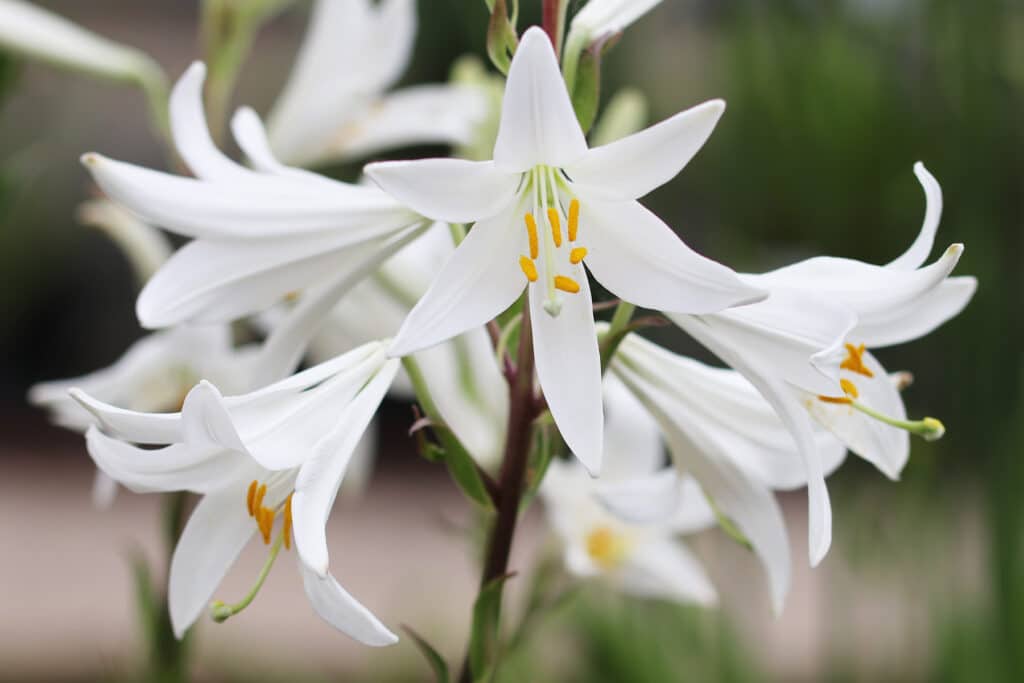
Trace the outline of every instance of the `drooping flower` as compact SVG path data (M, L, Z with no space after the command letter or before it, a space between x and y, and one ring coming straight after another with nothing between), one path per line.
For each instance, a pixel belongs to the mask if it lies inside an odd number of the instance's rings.
M189 392L179 413L140 413L108 405L75 388L70 394L95 416L101 427L91 426L86 436L89 453L100 468L123 485L140 492L188 490L203 495L184 530L172 557L168 596L172 624L178 637L198 618L232 563L256 531L270 548L268 566L294 540L307 597L318 614L334 627L368 645L389 645L398 639L375 617L344 590L330 574L325 524L356 445L394 377L398 363L386 358L384 343L375 342L251 393L225 397L205 380ZM249 595L236 605L213 602L212 617L221 621L245 608L263 583L264 571Z
M408 66L416 33L416 4L414 0L318 0L313 6L309 26L288 81L268 118L268 132L271 145L278 158L289 164L305 166L358 157L389 148L415 144L465 144L471 140L474 127L487 116L487 102L482 92L470 86L437 84L414 86L387 93Z
M908 459L907 429L929 438L941 437L942 425L933 419L908 423L898 389L899 377L892 378L865 349L872 346L898 343L922 336L959 312L966 304L976 287L973 278L948 278L964 249L954 243L931 265L922 267L932 247L941 211L941 194L937 183L921 164L914 168L925 189L928 205L921 233L906 253L885 267L845 259L826 257L814 258L764 274L742 276L746 282L772 292L768 300L749 306L703 316L668 314L672 320L753 383L774 408L793 435L808 471L811 564L817 564L826 554L831 541L831 512L820 459L813 442L812 415L852 449L894 479Z
M599 282L620 298L646 307L695 313L714 311L763 298L761 291L742 284L731 270L693 252L662 222L635 200L675 176L704 143L725 107L721 101L708 102L615 143L589 150L574 113L549 40L536 26L524 34L510 68L493 162L438 159L370 164L365 171L387 191L423 215L442 221L476 223L399 330L392 353L400 356L438 343L496 317L528 289L537 373L549 407L569 447L593 473L600 469L602 421L599 356L585 264Z
M547 520L562 544L566 569L574 575L585 578L601 576L623 593L710 605L717 603L717 594L699 561L678 537L714 526L715 516L694 480L684 482L680 503L670 516L647 523L626 521L608 511L599 498L600 485L650 476L663 467L663 453L658 426L644 409L613 377L605 382L607 417L605 426L606 462L600 483L591 478L579 462L555 461L551 463L540 489Z
M255 167L251 170L228 159L214 146L205 125L201 94L205 70L198 62L188 69L173 90L171 101L172 130L180 156L198 178L192 179L146 169L91 154L84 155L84 163L107 195L148 222L194 239L173 255L145 287L136 305L141 324L152 329L186 322L224 322L266 309L293 293L305 290L304 300L294 321L275 333L291 344L274 344L279 356L297 363L296 342L308 339L319 319L343 293L380 265L385 259L421 233L430 223L374 188L350 185L279 164L271 155L259 120L251 110L241 110L232 123L235 136ZM282 376L276 368L264 380L271 381Z
M611 375L621 380L657 421L676 467L620 484L601 487L604 501L619 517L643 523L672 517L684 500L686 477L694 479L728 531L734 527L759 557L767 573L775 612L781 611L790 580L789 546L784 523L772 491L794 489L808 484L808 471L796 453L796 447L787 428L754 386L733 370L714 368L667 351L635 335L626 336L609 366ZM812 431L812 440L824 474L832 471L842 460L846 449L834 437L820 429Z

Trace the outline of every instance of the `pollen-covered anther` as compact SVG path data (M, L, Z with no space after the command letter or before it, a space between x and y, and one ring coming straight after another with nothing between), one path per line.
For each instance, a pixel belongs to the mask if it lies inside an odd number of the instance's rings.
M575 242L578 234L579 220L580 204L578 199L573 199L570 204L568 220L568 237L570 242Z
M591 531L586 538L586 550L591 559L598 565L606 569L611 568L621 560L625 550L623 541L616 533L606 526L601 526Z
M291 507L293 492L286 500L284 507L282 531L284 546L286 549L290 549L291 543L292 515L292 507Z
M553 240L556 248L561 247L562 243L561 223L559 215L556 209L552 208L548 208L547 213L552 232Z
M527 229L529 247L531 259L537 259L539 255L539 243L538 230L535 218L532 214L529 213L525 215L525 221Z
M521 256L519 262L521 268L524 274L530 282L534 282L538 280L538 272L534 263L534 262L525 256Z
M575 294L580 291L580 284L573 279L566 276L558 275L554 277L554 285L556 289L569 293Z
M570 262L574 265L579 264L586 256L588 252L587 248L581 247L576 247L571 250L570 255Z
M840 397L819 396L818 398L823 402L841 404L850 404L859 397L859 392L855 384L851 381L844 378L840 380L840 385L846 396Z
M266 545L270 545L274 524L279 510L262 505L267 492L267 485L253 480L248 487L246 495L246 503L249 514L255 521L263 541ZM290 494L284 505L284 524L281 532L285 537L285 546L290 548L291 511L290 507L291 497Z
M862 344L858 346L848 343L846 343L847 356L840 365L840 368L871 378L874 377L874 372L864 365L863 356L866 350L866 345Z

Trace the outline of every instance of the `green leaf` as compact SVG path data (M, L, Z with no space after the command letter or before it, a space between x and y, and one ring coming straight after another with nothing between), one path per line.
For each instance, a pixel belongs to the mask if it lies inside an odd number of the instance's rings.
M474 683L486 683L491 681L496 668L500 646L499 635L501 599L505 582L515 574L506 574L492 580L483 587L474 604L472 629L469 648L470 669Z
M439 426L434 429L442 444L444 461L452 478L466 496L488 510L494 510L494 502L485 484L475 461L449 429L445 426Z
M403 625L402 629L412 640L416 646L425 657L433 672L437 683L450 683L450 678L447 663L441 655L423 638L409 626Z

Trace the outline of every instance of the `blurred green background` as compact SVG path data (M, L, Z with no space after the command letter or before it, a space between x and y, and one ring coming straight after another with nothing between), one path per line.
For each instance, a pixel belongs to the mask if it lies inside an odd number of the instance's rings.
M911 165L921 159L943 185L945 208L936 248L963 241L967 248L957 272L979 277L979 292L965 313L927 339L877 354L890 370L909 369L917 380L905 396L911 416L935 415L945 422L949 434L935 445L916 441L902 482L895 484L853 458L831 482L837 549L818 573L796 572L793 599L798 605L813 580L818 598L804 648L789 652L760 602L752 619L744 602L728 597L737 576L713 575L726 603L722 613L618 601L594 586L542 624L507 671L506 680L635 681L787 680L872 681L1022 681L1024 675L1024 454L1022 271L1024 199L1024 4L1018 0L668 0L624 36L605 61L604 97L627 85L647 95L655 121L713 96L726 98L729 109L709 143L680 177L645 200L697 249L740 270L758 271L822 252L883 264L900 253L917 235L925 205ZM144 104L136 94L3 58L0 66L0 272L5 273L0 295L0 413L14 438L26 444L57 437L23 406L24 390L34 381L83 372L110 363L139 332L133 320L131 274L112 245L73 223L74 207L90 190L75 158L88 149L159 167L160 149L146 129ZM151 50L175 77L195 55L193 3L43 2L109 36ZM468 50L481 54L486 13L478 0L421 0L421 35L406 83L444 80L454 59ZM236 100L266 110L281 84L304 22L295 11L267 26L242 77ZM701 356L688 341L663 332L662 340ZM524 0L524 22L537 15Z

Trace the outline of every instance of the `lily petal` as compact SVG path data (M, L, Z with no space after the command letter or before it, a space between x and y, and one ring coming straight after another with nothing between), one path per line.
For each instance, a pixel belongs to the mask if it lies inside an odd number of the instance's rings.
M181 413L147 413L123 409L98 400L77 388L72 388L69 392L70 396L92 414L102 426L115 435L128 441L140 444L166 444L182 441Z
M617 572L625 592L642 597L664 598L707 606L717 605L718 595L699 560L681 543L667 538L642 544L633 550Z
M321 577L326 577L328 569L328 553L325 530L328 517L353 452L385 394L398 369L399 362L391 359L350 404L338 421L337 427L316 445L313 457L301 467L297 479L292 504L296 548L303 563Z
M643 196L674 178L692 159L708 139L725 109L724 100L712 100L687 110L646 129L617 141L589 150L581 160L565 169L572 181L590 197L614 201L630 201Z
M244 485L240 481L237 488L228 487L221 491L206 495L197 505L183 531L172 557L169 576L168 601L172 624L176 637L182 638L185 632L198 618L209 603L217 587L256 529L244 504Z
M878 348L899 344L925 336L961 312L972 298L977 288L977 281L973 276L949 277L931 291L901 307L860 319L857 326L850 336L872 348Z
M364 606L343 589L333 576L329 574L321 577L299 561L299 566L306 595L317 614L334 628L363 644L376 647L392 645L398 642L398 637L392 632Z
M586 154L587 145L569 97L552 45L545 32L540 27L530 27L521 38L509 71L503 103L500 127L494 149L494 161L499 168L512 172L522 172L539 164L563 168L573 165Z
M396 358L432 346L489 321L513 304L525 287L526 279L520 270L518 256L526 251L526 231L518 229L520 208L517 204L490 219L478 222L442 267L430 287L403 322L389 353Z
M465 223L490 218L510 205L517 192L521 176L500 169L491 161L479 162L445 158L408 161L381 162L367 165L365 171L385 192L423 216L444 222Z
M934 240L941 217L943 206L943 198L941 188L937 180L924 166L921 162L917 162L914 167L914 172L923 188L925 193L926 203L926 210L922 227L915 241L906 252L886 266L898 270L914 270L924 264L933 247Z
M580 292L566 297L559 315L553 318L545 310L541 287L535 285L530 289L529 300L537 376L553 418L569 448L594 477L601 472L604 422L602 406L600 352L598 346L589 283L585 273L580 272Z
M585 263L599 282L621 299L644 307L673 312L707 313L764 299L766 293L756 287L743 283L734 272L724 266L698 254L685 245L673 231L655 215L637 202L609 202L585 200L581 204L581 240L588 249Z

